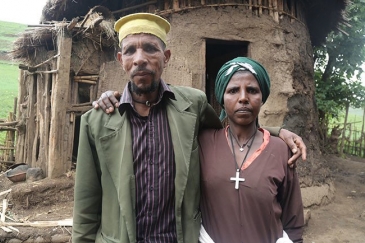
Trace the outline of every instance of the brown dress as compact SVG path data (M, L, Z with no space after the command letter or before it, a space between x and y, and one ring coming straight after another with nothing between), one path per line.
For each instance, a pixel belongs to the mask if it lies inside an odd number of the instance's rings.
M248 167L240 171L240 177L246 180L239 183L239 190L235 189L235 182L229 179L236 176L235 162L226 138L225 129L218 130L205 130L199 136L201 168L201 207L203 224L207 232L215 243L275 243L278 238L282 237L283 229L293 242L302 242L302 238L304 221L302 201L299 182L295 170L288 167L287 162L291 155L287 145L279 138L266 136L266 146L256 151L258 155Z

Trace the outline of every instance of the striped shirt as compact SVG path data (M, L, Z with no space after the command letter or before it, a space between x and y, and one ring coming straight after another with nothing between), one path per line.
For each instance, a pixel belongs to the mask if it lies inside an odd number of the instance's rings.
M166 84L161 80L159 91L159 95L158 102L150 108L149 115L145 117L139 115L134 108L134 103L129 89L130 85L123 92L120 103L122 107L121 112L125 109L129 117L132 132L134 171L136 180L136 220L137 242L144 243L172 243L177 242L174 205L175 191L174 187L175 169L174 152L165 104L168 98L175 98L174 94Z

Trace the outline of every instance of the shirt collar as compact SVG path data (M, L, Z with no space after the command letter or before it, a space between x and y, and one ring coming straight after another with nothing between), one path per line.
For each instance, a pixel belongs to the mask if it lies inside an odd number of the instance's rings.
M129 81L121 96L120 101L119 111L121 115L125 112L126 108L129 107L134 108L134 104L130 90L131 81ZM159 88L158 100L157 100L156 104L160 103L163 98L165 97L171 99L176 100L174 92L170 89L169 85L167 84L161 79L160 81Z

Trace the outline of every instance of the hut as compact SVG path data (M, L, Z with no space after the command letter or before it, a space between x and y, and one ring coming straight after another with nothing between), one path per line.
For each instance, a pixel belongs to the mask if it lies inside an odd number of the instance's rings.
M215 76L218 69L225 61L237 56L249 56L259 61L267 68L272 80L272 90L269 100L262 109L260 124L271 126L279 126L284 124L286 128L299 134L305 139L311 155L308 162L301 164L302 184L309 186L325 180L326 170L319 159L316 105L314 100L313 63L313 46L319 45L330 31L336 30L343 17L346 1L314 0L166 0L107 1L87 0L73 1L69 0L49 0L44 8L40 25L32 26L15 42L12 57L21 62L18 114L16 160L27 163L34 167L42 168L48 177L57 177L72 169L76 162L78 139L78 128L81 115L92 107L90 103L106 90L122 90L127 82L114 56L118 50L115 34L112 27L116 18L135 12L148 12L155 13L169 20L172 26L167 45L172 52L172 58L162 77L170 84L191 86L205 91L210 103L219 111L213 94Z

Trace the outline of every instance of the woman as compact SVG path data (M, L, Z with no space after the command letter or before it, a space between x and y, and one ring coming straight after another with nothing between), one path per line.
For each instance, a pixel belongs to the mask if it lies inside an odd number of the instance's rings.
M291 153L287 145L279 138L273 137L265 130L258 127L258 117L261 107L268 98L270 91L270 81L266 70L257 62L251 59L243 57L238 57L224 64L218 73L215 88L215 95L222 108L221 119L228 117L228 127L217 130L210 129L202 132L199 137L201 166L201 185L202 193L201 200L202 224L207 233L215 243L274 243L286 233L293 242L302 242L302 237L304 221L303 216L303 208L299 182L295 170L288 167L287 161L291 157Z

